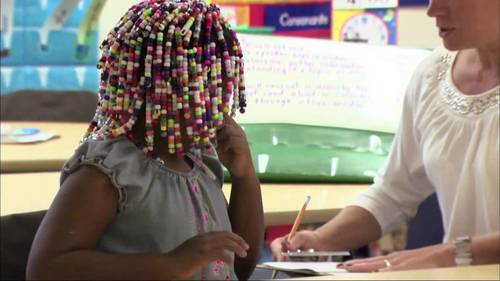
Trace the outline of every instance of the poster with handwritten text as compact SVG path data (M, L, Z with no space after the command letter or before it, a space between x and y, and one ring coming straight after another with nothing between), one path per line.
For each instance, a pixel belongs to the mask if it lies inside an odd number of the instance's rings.
M388 132L395 132L398 125L404 93L415 67L431 52L427 50L398 48L394 46L378 46L313 39L286 37L274 37L240 34L239 38L241 42L245 61L245 75L248 104L247 112L237 116L237 121L243 123L282 123L321 126Z

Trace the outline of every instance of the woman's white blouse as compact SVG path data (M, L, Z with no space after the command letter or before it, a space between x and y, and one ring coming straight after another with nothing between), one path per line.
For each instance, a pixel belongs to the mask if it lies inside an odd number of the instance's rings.
M444 243L462 235L477 235L498 231L500 222L499 213L499 102L500 88L498 87L478 95L468 96L462 93L456 88L451 75L451 69L457 52L449 52L443 49L438 49L420 65L411 80L405 97L401 122L388 160L375 179L373 186L360 195L352 204L370 211L379 223L384 234L398 226L401 222L414 216L420 203L433 192L437 193L444 224Z

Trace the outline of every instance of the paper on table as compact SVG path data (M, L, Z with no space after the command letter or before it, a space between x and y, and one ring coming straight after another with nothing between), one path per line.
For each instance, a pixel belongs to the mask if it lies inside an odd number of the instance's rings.
M4 123L0 124L0 135L7 135L12 131L12 127L10 125L6 124L2 124Z
M258 265L259 268L275 270L293 272L306 274L317 275L329 275L342 274L349 273L345 270L336 268L339 262L291 262L266 262Z
M0 144L25 144L41 142L47 141L51 139L59 137L58 133L52 132L48 132L42 131L36 128L20 128L14 130L8 126L5 127L3 123L1 129Z
M290 251L281 253L283 256L288 257L334 257L349 256L351 252L347 251L302 251L298 250L300 251Z

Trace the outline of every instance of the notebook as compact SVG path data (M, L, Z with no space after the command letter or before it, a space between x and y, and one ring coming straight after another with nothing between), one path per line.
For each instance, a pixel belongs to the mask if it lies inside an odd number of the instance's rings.
M329 275L346 274L349 272L345 270L337 268L337 266L341 262L295 262L288 261L284 262L265 262L256 266L259 268L273 270L306 274L313 275Z

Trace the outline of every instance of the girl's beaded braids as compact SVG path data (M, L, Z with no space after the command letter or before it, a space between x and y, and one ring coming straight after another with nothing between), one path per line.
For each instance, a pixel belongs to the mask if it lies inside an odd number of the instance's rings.
M183 156L187 149L200 158L202 151L211 149L210 140L214 138L216 128L223 123L223 113L230 113L233 117L237 110L244 114L246 105L242 51L235 34L222 16L218 7L196 0L147 0L131 7L101 45L102 55L97 67L101 70L101 78L98 107L84 139L100 139L126 136L133 140L131 132L144 106L146 131L145 142L145 151L152 157L154 145L154 127L161 131L161 139L167 142L169 153ZM181 129L185 129L190 145L189 149L184 147L181 136ZM185 123L185 128L181 128L180 119Z

